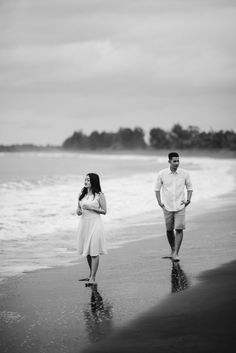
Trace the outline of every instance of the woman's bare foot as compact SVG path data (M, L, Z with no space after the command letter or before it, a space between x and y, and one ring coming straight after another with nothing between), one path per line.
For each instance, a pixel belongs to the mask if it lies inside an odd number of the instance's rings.
M91 278L91 276L88 282L88 285L93 285L97 284L95 280L95 278Z
M84 277L86 278L82 278L77 281L89 281L89 277Z

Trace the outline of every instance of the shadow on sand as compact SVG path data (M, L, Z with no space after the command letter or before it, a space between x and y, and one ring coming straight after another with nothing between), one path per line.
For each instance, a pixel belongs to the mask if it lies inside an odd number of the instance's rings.
M182 269L179 263L179 262L172 261L171 281L171 292L174 293L182 291L188 288L190 285L189 281L185 273Z
M104 303L103 299L101 295L98 291L97 285L93 285L88 287L91 292L91 297L90 302L84 310L84 315L86 328L90 342L97 342L104 338L108 336L110 332L112 327L113 307L107 302Z

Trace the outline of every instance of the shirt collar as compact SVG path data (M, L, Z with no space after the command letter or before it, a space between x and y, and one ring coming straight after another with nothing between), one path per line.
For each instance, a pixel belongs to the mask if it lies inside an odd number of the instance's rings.
M176 171L177 172L172 172L170 168L169 167L168 174L178 174L179 173L179 169L178 171L179 167Z

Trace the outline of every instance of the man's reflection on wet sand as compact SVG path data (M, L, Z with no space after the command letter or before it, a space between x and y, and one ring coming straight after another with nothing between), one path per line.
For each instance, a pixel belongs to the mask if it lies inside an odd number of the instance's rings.
M179 263L179 262L172 261L171 283L171 289L172 293L178 292L184 290L188 288L190 284L189 283L188 279L185 273L182 269Z
M91 290L91 297L90 304L88 304L84 311L85 323L88 334L88 337L91 342L95 342L99 341L107 336L111 330L112 325L113 309L111 305L107 302L103 303L103 299L97 289L97 285L93 285L88 287L89 290Z

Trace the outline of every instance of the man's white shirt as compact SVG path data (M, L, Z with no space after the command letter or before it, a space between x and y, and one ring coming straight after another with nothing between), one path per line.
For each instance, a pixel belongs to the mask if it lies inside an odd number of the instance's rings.
M161 200L165 207L169 211L178 211L184 208L185 206L184 204L180 204L184 201L186 201L186 190L193 190L191 180L188 172L184 169L178 168L176 172L172 172L169 167L165 169L161 170L158 174L155 185L155 191L161 191Z

